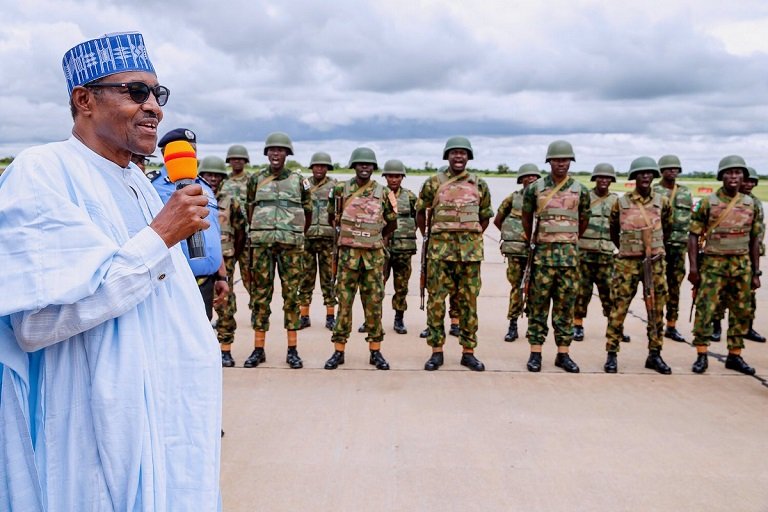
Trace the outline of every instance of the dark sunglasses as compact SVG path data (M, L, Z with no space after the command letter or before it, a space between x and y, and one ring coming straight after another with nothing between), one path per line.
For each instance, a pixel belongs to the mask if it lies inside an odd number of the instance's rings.
M108 83L98 82L100 83L86 84L85 87L125 87L131 99L138 104L142 104L148 100L150 93L154 95L159 106L163 106L167 103L170 93L169 89L165 86L159 85L151 87L145 83L141 82L115 83Z

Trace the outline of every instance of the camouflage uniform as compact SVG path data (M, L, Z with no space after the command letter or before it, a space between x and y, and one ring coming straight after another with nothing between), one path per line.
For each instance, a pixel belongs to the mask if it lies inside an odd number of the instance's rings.
M384 336L381 319L384 290L383 270L386 256L381 233L386 224L397 219L393 198L388 197L386 188L374 181L367 182L365 192L354 198L350 197L360 189L356 177L345 182L336 184L332 190L328 207L328 214L336 216L333 198L341 194L345 204L341 219L335 218L341 225L340 245L336 289L339 304L338 315L331 339L333 343L346 343L351 332L352 322L352 307L358 287L365 315L365 324L368 329L366 342L381 342ZM366 219L361 220L354 212L364 211L377 221Z
M514 192L501 202L497 215L504 219L502 224L501 233L502 240L500 250L507 260L506 276L511 287L509 297L507 319L514 320L520 317L523 311L521 283L527 262L529 250L529 245L525 238L521 221L524 189L520 189Z
M589 303L592 297L593 286L596 285L601 303L603 314L607 319L613 307L612 293L611 288L614 275L614 252L616 248L611 239L609 225L611 212L618 199L618 195L610 191L604 196L598 196L593 189L590 193L590 209L591 213L588 226L578 243L579 253L577 292L574 310L574 318L581 319L586 318Z
M248 268L243 262L245 258L245 251L241 248L245 245L245 241L237 237L244 237L247 230L246 212L239 198L231 194L231 188L227 188L222 185L216 196L219 210L219 222L221 229L221 240L222 252L227 272L227 279L230 291L225 304L216 306L217 318L216 327L218 341L223 344L230 344L234 342L234 336L236 328L236 322L234 316L236 312L236 304L235 295L232 291L234 287L233 276L234 265L238 261L235 250L238 246L241 250L241 271L250 275Z
M547 320L551 301L552 305L552 319L556 345L566 347L570 346L573 337L572 324L577 282L579 221L590 216L590 198L588 189L569 176L560 191L554 195L545 207L541 208L544 199L556 185L551 176L547 175L529 186L524 193L523 212L537 215L539 219L536 236L537 240L527 302L528 314L527 338L531 345L542 345L548 333Z
M298 329L300 324L299 317L298 291L302 278L305 216L312 215L312 207L309 182L296 172L283 168L274 180L269 179L273 174L268 167L250 178L247 189L248 206L252 209L250 227L251 269L253 278L251 303L253 328L257 331L269 331L270 307L274 285L275 266L280 276L283 300L284 326L289 331Z
M412 256L417 253L416 240L415 207L417 199L414 193L407 189L401 187L395 195L397 202L397 229L392 235L389 247L389 259L388 264L385 268L385 281L389 278L390 270L393 277L393 283L395 292L392 299L392 308L396 311L407 311L406 299L408 291L408 284L412 270L411 264Z
M614 203L610 215L610 223L613 231L620 231L619 253L615 263L615 275L613 285L613 295L614 305L609 317L606 333L606 351L612 353L619 352L623 333L623 325L631 303L643 278L644 247L641 232L649 223L653 226L651 246L652 255L657 258L652 263L656 324L648 320L647 326L648 346L649 350L660 351L663 344L663 313L667 292L666 285L664 251L664 234L669 232L672 222L672 210L666 196L651 189L649 196L645 198L635 190L627 193Z
M300 304L304 306L310 305L315 284L316 276L319 272L320 285L323 297L325 307L336 305L336 298L333 288L332 266L333 252L334 229L328 222L328 212L329 194L338 181L334 178L326 177L318 184L314 177L310 177L313 210L312 217L312 223L305 236L304 251L304 272L298 299Z
M423 211L428 207L433 208L433 223L427 254L428 264L427 286L428 290L427 323L429 331L428 344L433 347L442 347L445 342L444 318L445 314L445 300L448 295L455 296L459 310L460 344L468 350L477 346L477 298L481 285L480 265L483 258L483 237L480 223L493 217L490 194L487 183L475 175L464 172L459 179L441 189L441 185L453 178L451 171L447 170L429 178L422 187L416 207L416 211ZM476 204L459 205L446 201L457 189L475 197ZM465 220L462 212L468 212L475 220ZM462 218L462 222L454 221Z
M750 239L759 238L761 233L762 213L750 195L739 194L735 208L723 219L713 233L709 233L714 222L723 212L732 198L726 195L722 186L718 191L702 199L693 211L689 233L701 236L706 232L707 240L702 261L698 270L701 279L696 300L696 315L694 325L694 346L709 346L712 329L712 320L719 302L723 309L729 309L727 341L729 351L744 348L743 337L748 331L750 319L750 301L752 272L749 250Z
M666 319L671 326L678 318L679 312L680 290L681 284L686 275L685 262L687 255L688 232L691 218L691 211L693 202L690 190L683 185L675 184L671 190L657 183L654 187L654 193L661 193L668 198L672 212L672 223L668 237L665 244L666 275L668 294L668 300L666 306Z

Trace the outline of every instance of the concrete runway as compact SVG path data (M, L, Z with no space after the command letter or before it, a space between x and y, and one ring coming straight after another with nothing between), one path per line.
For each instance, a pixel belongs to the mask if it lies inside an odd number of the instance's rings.
M385 340L381 349L393 369L385 373L369 366L364 335L353 331L346 353L346 364L333 372L322 369L333 350L318 287L311 310L312 326L299 333L299 351L306 367L292 371L285 363L285 338L279 280L273 297L272 329L267 336L267 362L254 369L241 368L253 345L246 294L241 285L236 286L239 306L237 340L232 351L238 366L224 369L224 395L222 455L222 492L225 511L628 511L768 511L768 347L747 340L743 358L758 370L753 378L724 369L725 341L710 346L710 368L704 376L690 373L696 350L691 345L665 339L664 358L674 371L668 377L643 368L646 355L645 312L640 289L624 325L633 342L621 346L618 375L603 374L605 322L596 295L591 302L584 342L574 342L570 351L582 374L570 375L553 366L556 349L551 332L544 347L544 369L535 375L525 369L529 348L524 336L526 319L519 321L522 339L504 343L509 286L494 227L486 237L477 355L486 365L485 373L474 373L459 365L460 347L450 335L445 346L446 364L437 372L425 372L422 366L432 351L418 335L427 320L418 307L418 256L414 257L406 323L409 333L401 336L392 331L391 282L387 286L384 311ZM691 342L690 284L683 284L679 329ZM757 331L768 335L768 288L759 289ZM363 322L362 307L356 298L354 327Z

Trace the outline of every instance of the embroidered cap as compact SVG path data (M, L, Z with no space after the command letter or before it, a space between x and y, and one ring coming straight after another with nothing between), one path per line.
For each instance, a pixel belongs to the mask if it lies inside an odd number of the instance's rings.
M74 87L83 85L113 74L129 71L145 71L155 74L155 70L148 57L142 34L135 32L111 33L79 44L65 53L62 61L62 65L70 96Z

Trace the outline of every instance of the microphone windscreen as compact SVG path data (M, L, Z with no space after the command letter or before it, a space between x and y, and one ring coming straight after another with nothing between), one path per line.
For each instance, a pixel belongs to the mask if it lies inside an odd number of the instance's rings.
M195 150L188 141L174 141L167 144L164 151L164 161L167 171L168 177L171 182L175 182L182 179L189 179L194 180L197 176L198 172L198 168Z

